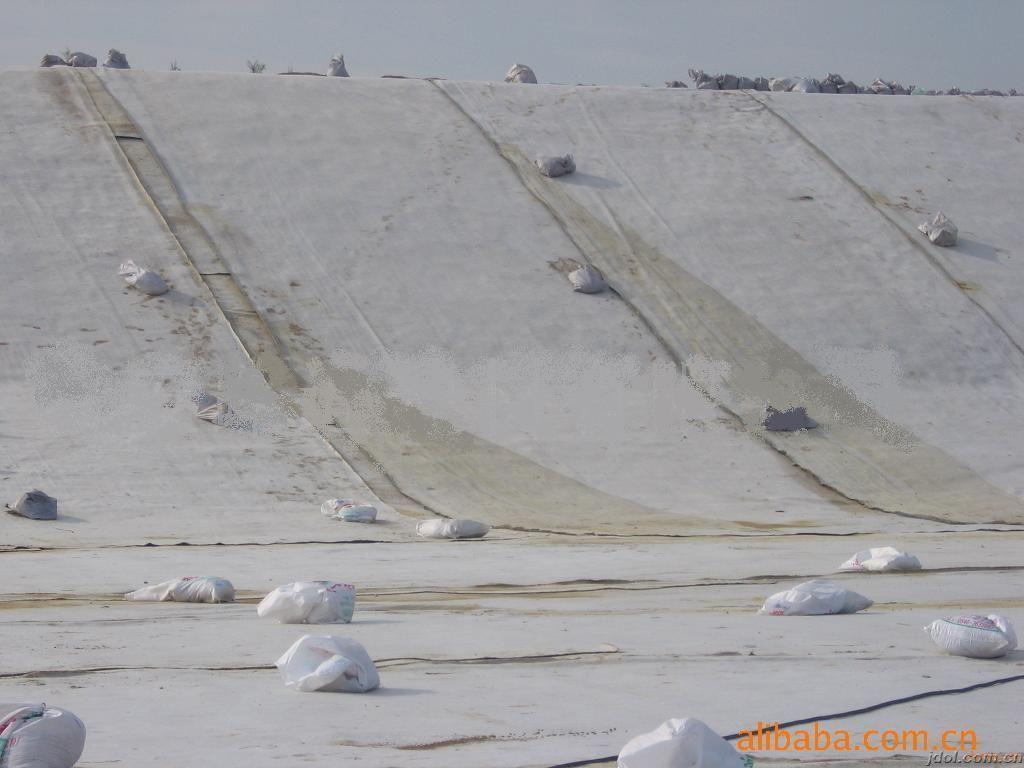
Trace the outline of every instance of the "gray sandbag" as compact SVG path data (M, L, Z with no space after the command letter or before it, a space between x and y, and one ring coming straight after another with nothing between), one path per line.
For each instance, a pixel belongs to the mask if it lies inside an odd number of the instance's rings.
M86 729L81 720L69 711L44 704L14 704L0 703L0 731L3 735L0 745L0 764L6 768L73 768L83 753L86 739Z
M737 78L737 89L742 90L755 90L756 88L755 81L749 77L741 76Z
M537 84L537 79L535 74L530 67L522 64L516 63L507 72L504 79L505 83L520 83Z
M781 412L768 404L763 424L768 431L797 431L816 428L818 424L808 416L805 408L801 406L794 407Z
M862 92L861 88L851 81L845 81L842 85L837 87L839 94L857 94Z
M130 68L125 54L115 49L109 49L107 57L103 64L103 68L120 69L126 70Z
M770 91L769 80L770 79L760 76L754 79L754 86L755 90L760 91Z
M942 211L938 211L936 215L932 221L923 223L918 227L919 231L926 235L933 244L944 247L950 247L956 245L958 238L958 228Z
M535 164L543 176L553 178L573 173L577 169L571 153L564 156L540 156L535 159Z
M35 520L54 520L58 518L57 503L56 499L37 489L33 489L21 495L13 507L5 504L5 509L9 513Z
M596 268L589 264L585 264L568 274L568 278L573 287L574 291L589 294L599 293L607 289L608 286L601 272Z
M962 95L962 90L959 88L954 86L944 91L944 95Z
M67 60L67 65L74 67L97 67L97 59L91 55L81 52L74 52Z
M345 64L343 55L339 53L331 58L326 75L328 76L345 77L349 77Z
M790 90L793 92L812 93L820 93L821 91L819 81L813 78L799 78L793 85Z
M688 88L688 86L685 82L677 80L669 80L664 82L667 88Z
M704 90L719 90L719 82L717 78L706 74L703 70L688 69L688 73L694 82L697 89Z
M39 67L66 66L67 62L60 56L52 54L47 54L42 57L42 59Z

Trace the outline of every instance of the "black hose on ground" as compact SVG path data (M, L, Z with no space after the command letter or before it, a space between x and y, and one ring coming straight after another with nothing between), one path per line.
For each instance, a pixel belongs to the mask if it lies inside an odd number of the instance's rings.
M809 717L778 724L778 730L783 730L800 725L850 717L868 713L889 707L932 697L960 694L1007 683L1024 680L1024 674L973 684L962 688L932 690L847 711ZM580 768L591 765L616 762L617 755L574 761L550 766L547 768ZM727 735L722 737L726 741L736 740L757 729ZM772 730L776 729L773 721Z

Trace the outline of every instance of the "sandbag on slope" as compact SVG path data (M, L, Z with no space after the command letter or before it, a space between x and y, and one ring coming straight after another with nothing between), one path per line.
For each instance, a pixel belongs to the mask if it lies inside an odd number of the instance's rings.
M74 52L68 57L67 62L68 65L74 67L81 67L92 68L97 66L97 60L95 57L83 52Z
M134 261L129 260L121 264L119 270L119 275L123 277L127 284L148 295L157 296L165 293L170 289L160 275L154 271L137 266Z
M563 156L540 156L536 158L535 164L541 173L545 176L552 178L561 176L575 172L576 167L572 154L567 154Z
M54 66L66 66L67 62L60 56L52 54L45 54L41 60L40 67L46 68Z
M275 662L287 687L304 692L318 691L364 693L379 687L380 681L375 665L363 646L354 640L331 636L306 635L299 639Z
M918 230L926 235L933 244L943 247L950 247L956 245L958 240L958 228L942 211L938 211L932 220L919 225Z
M21 495L13 506L5 505L6 512L35 520L54 520L58 518L57 500L44 492L37 489L33 489Z
M356 596L356 586L326 581L308 581L288 584L277 587L262 599L257 608L257 613L260 618L269 618L283 624L307 624L350 623L354 611Z
M608 285L604 277L598 269L589 264L584 264L568 274L568 279L573 287L574 291L587 294L599 293L607 289Z
M618 768L744 768L750 765L733 746L719 736L701 721L695 718L669 719L653 731L633 738L619 752L617 764Z
M769 597L759 611L760 614L778 616L795 616L828 615L854 613L870 607L874 602L860 594L844 588L833 582L826 580L810 580L785 591L779 592Z
M233 602L236 592L230 581L217 577L185 577L178 579L173 579L154 585L150 585L125 594L125 599L136 601L161 601L211 603L220 603Z
M347 522L372 523L376 521L377 509L369 504L347 499L330 499L321 504L321 511L326 517Z
M83 752L86 738L86 729L81 720L69 711L55 707L48 707L44 704L0 704L0 766L7 768L73 768Z

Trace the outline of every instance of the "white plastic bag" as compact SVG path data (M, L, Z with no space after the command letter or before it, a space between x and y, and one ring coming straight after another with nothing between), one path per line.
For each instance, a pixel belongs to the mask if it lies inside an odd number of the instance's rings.
M508 71L504 79L506 83L525 83L536 84L537 80L535 74L531 68L525 65L516 63Z
M1003 656L1016 648L1017 642L1015 631L1007 618L993 614L988 616L974 615L966 615L937 620L928 625L924 628L936 645L949 654L974 658L995 658Z
M738 751L701 721L694 718L670 719L653 731L633 738L619 751L617 768L743 768L749 764Z
M585 264L568 274L568 278L575 291L587 294L593 294L602 292L608 287L607 283L599 270L589 264Z
M483 537L490 529L490 525L466 519L450 519L438 518L419 522L416 527L417 535L428 538L462 539Z
M103 67L115 69L130 69L126 56L121 52L115 49L109 49L107 57L103 64Z
M873 601L855 592L846 589L833 582L826 580L813 580L802 583L791 589L774 594L766 600L759 612L764 615L783 616L831 615L857 612L871 606Z
M195 398L197 410L195 416L219 426L224 426L237 419L228 405L212 394L206 393L200 393Z
M119 273L125 280L127 284L148 295L160 295L167 292L169 288L161 276L156 272L137 266L132 260L120 264Z
M901 551L893 547L879 547L857 552L839 567L839 571L861 571L878 572L919 570L921 566L920 562L916 556Z
M926 235L933 244L944 247L948 247L956 245L958 238L958 228L953 222L939 210L932 221L923 223L918 227L919 231Z
M769 90L776 92L785 92L790 91L797 80L797 78L771 78L769 81Z
M82 721L69 711L44 705L8 704L0 703L0 764L6 768L73 768L83 752L86 738L86 730Z
M563 156L540 156L535 159L535 165L544 176L553 178L572 173L577 169L572 155L568 154Z
M327 76L349 77L344 61L344 57L340 52L331 59L327 72Z
M329 499L322 504L321 509L322 514L332 519L340 520L348 522L369 523L375 522L377 515L377 509L372 505L348 499Z
M33 489L23 494L18 498L13 507L5 504L6 512L35 520L54 520L58 518L57 503L56 499L37 489Z
M297 641L275 662L287 687L303 692L324 691L363 693L379 687L380 682L378 673L372 660L362 645L352 639L321 635L305 635Z
M125 594L125 599L140 601L163 601L209 603L220 603L233 602L235 595L235 590L231 582L222 578L205 576L203 577L186 577L179 579L173 579L159 584L147 586Z
M257 613L260 618L272 619L283 624L304 624L350 623L354 612L356 593L356 586L326 581L308 581L291 583L275 588L258 604Z

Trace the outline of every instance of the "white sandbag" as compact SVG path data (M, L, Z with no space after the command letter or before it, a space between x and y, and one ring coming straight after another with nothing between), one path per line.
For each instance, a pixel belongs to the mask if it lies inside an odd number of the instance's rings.
M821 91L819 82L815 79L811 78L798 78L789 90L792 92L815 93L820 93Z
M202 577L186 577L167 581L159 584L147 586L125 594L124 599L138 601L162 601L208 603L223 603L232 602L235 597L235 590L231 582L222 578L206 576Z
M123 277L127 284L148 295L160 295L167 292L169 288L161 276L155 272L138 266L130 260L121 264L119 270L119 275Z
M47 54L42 57L42 59L39 67L66 66L67 62L60 56L52 54Z
M379 687L380 682L378 673L372 660L362 645L352 639L329 636L305 635L298 640L275 662L287 687L303 692L324 691L363 693Z
M944 247L950 247L956 245L958 238L958 227L939 210L932 221L923 223L918 227L919 231L926 235L933 244Z
M568 278L573 287L574 291L589 294L599 293L605 290L608 286L606 281L600 271L596 268L589 264L585 264L568 274Z
M358 501L346 499L329 499L322 504L321 513L330 518L347 522L370 523L376 522L377 510L374 506Z
M769 431L796 431L816 428L819 424L808 416L804 407L799 406L780 411L770 405L766 406L763 426Z
M350 623L354 611L356 596L356 586L326 581L305 581L292 583L280 586L271 591L258 605L257 613L260 618L268 618L283 624L304 624Z
M86 739L86 729L81 720L69 711L55 707L48 707L44 704L0 704L0 766L7 768L73 768L83 752Z
M568 154L563 156L538 156L535 160L535 165L544 176L553 178L572 173L577 169L572 155Z
M9 513L35 520L54 520L58 518L57 503L56 499L37 489L33 489L23 494L18 498L13 507L5 504L5 509Z
M859 612L871 606L873 601L855 592L846 589L833 582L826 580L810 580L788 590L774 594L767 599L759 611L760 614L778 616L833 615Z
M852 571L885 572L918 570L922 567L919 559L915 556L901 551L893 547L878 547L858 552L839 566L839 571Z
M924 628L936 645L949 654L974 658L995 658L1003 656L1016 648L1017 641L1014 629L1007 618L993 614L988 616L974 615L966 615L937 620L928 625Z
M769 81L769 90L777 92L786 92L790 91L797 80L797 78L771 78Z
M466 519L450 519L438 518L419 522L416 527L417 535L427 538L450 539L460 539L479 538L485 536L491 527L484 523Z
M115 49L109 49L107 57L103 64L103 67L115 69L121 69L126 70L130 68L125 54Z
M337 53L330 61L327 72L327 76L345 77L349 77L344 61L344 57L341 53Z
M535 74L531 68L522 64L517 63L512 65L506 74L504 80L507 83L524 83L535 84L538 82Z
M723 739L700 720L693 718L669 719L653 731L633 738L619 752L617 764L618 768L743 768L748 764L742 755L728 742Z
M74 52L67 58L67 65L74 67L97 67L97 59L91 55L81 52Z

